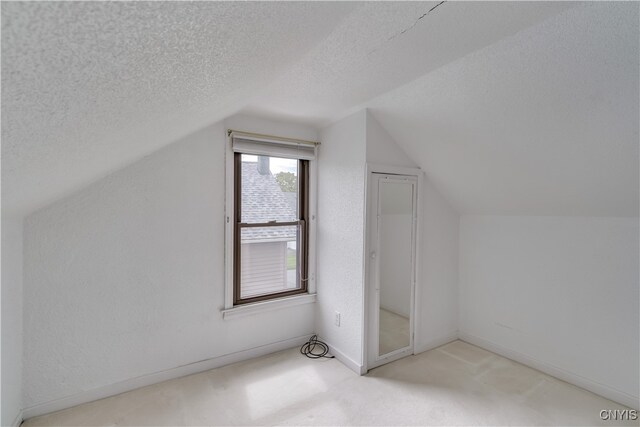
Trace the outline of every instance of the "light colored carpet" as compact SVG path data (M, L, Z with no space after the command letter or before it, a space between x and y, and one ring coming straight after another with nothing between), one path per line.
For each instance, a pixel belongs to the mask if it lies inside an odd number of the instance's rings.
M534 370L461 341L455 341L440 348L405 358L375 369L365 376L358 376L334 359L315 360L307 359L294 349L143 388L105 399L26 421L24 427L52 425L483 425L620 425L620 422L600 421L599 414L602 409L626 409L622 406Z

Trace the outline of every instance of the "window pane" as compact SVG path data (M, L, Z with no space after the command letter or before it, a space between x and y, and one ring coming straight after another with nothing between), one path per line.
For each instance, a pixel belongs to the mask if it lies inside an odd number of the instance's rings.
M265 223L271 221L285 222L297 220L298 192L298 161L294 159L288 159L273 157L242 154L241 189L242 196L241 207L241 223Z
M298 277L299 273L297 252L298 226L274 226L272 227L245 227L241 229L241 263L240 298L244 299L257 296L293 290L300 288Z

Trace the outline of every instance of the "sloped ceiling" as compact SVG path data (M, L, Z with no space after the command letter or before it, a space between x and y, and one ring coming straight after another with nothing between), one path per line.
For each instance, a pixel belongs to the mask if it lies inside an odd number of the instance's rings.
M321 126L338 118L350 114L377 95L391 91L448 63L541 21L571 7L571 3L545 2L418 2L405 4L372 2L366 4L343 20L329 35L310 52L289 68L244 108L245 112L290 119L295 118Z
M134 3L3 3L2 11L2 212L28 213L195 130L238 111L321 127L358 109L368 107L399 144L426 170L430 178L462 213L590 215L638 215L638 4L602 3L454 2L296 3Z
M2 2L2 188L3 210L30 211L60 197L177 139L236 112L246 101L326 36L347 15L359 6L351 3L219 2Z
M459 212L474 214L607 216L639 216L639 78L639 3L593 3L569 10L538 25L464 57L368 103L373 114L456 207Z

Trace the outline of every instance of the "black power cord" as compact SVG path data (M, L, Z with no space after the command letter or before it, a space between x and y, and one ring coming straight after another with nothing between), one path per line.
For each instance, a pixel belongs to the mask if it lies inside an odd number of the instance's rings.
M300 353L308 357L313 359L326 358L334 358L334 356L327 356L329 349L328 345L317 338L317 335L313 335L300 349Z

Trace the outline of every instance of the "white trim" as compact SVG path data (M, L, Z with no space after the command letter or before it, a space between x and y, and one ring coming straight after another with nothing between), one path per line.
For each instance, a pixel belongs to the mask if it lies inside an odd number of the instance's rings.
M234 215L234 154L231 147L231 137L229 134L225 140L225 187L226 191L225 200L225 294L225 303L224 307L228 309L233 307L233 255L234 251L233 232L233 224L235 220Z
M307 294L297 295L241 305L222 310L223 319L226 320L249 316L259 313L286 308L292 307L304 304L315 303L317 299L317 295L315 294Z
M368 177L372 173L376 173L398 175L408 175L412 176L421 177L424 175L424 171L419 168L406 167L385 165L373 163L366 163L366 172Z
M153 373L85 391L69 396L51 401L34 405L23 410L24 419L35 417L119 394L146 386L181 377L194 374L227 365L247 360L280 351L300 346L309 340L310 335L298 337L241 351L204 360L158 372Z
M508 348L479 337L463 332L459 332L459 339L520 363L535 369L606 398L634 409L640 410L639 400L639 396L633 396L625 392L621 391L574 373Z
M20 426L24 419L22 410L19 410L18 414L16 416L10 425L12 427L16 427Z
M395 361L411 355L415 354L413 346L408 346L393 351L384 355L380 356L374 361L369 360L365 370L367 371L378 367Z
M415 281L413 299L414 297L413 308L413 314L415 317L413 324L414 344L414 354L416 354L416 337L421 337L420 321L422 310L421 304L418 303L421 301L423 271L421 259L422 252L421 250L422 240L423 202L421 194L424 190L424 172L418 169L416 172L418 182L416 192L417 214L415 232L416 232L415 251ZM457 330L456 337L457 339Z
M369 181L369 166L365 163L363 220L363 247L362 270L363 283L362 284L362 295L361 300L362 304L361 329L361 341L362 368L366 373L368 370L368 338L369 329L368 325L369 321L369 294L368 290L369 282L369 265L368 261L370 252L369 249L369 228L370 226L368 218L370 209L368 207L370 203L369 197L369 193L371 185Z
M364 365L358 363L349 357L344 353L323 339L320 340L324 341L329 347L329 355L333 355L339 361L348 368L354 372L359 375L364 375L367 371Z
M371 195L371 207L376 207L375 211L371 211L372 216L369 220L371 225L378 225L381 213L380 198L381 185L388 182L403 183L408 183L412 184L411 195L412 199L411 232L411 255L410 300L410 323L409 328L410 332L408 345L390 352L383 355L379 355L379 322L380 292L375 292L374 301L369 300L373 305L367 309L372 310L370 318L370 324L373 328L370 332L368 344L369 355L366 366L368 370L413 354L414 350L415 299L415 283L417 279L416 270L416 250L418 202L417 198L418 190L418 177L414 175L400 175L372 172L370 177L374 185L371 189L375 190ZM371 248L367 255L370 260L370 254L381 252L378 230L368 227L370 233L376 244L376 248ZM371 263L374 279L370 284L375 284L376 290L380 287L379 280L380 274L379 270L380 266L377 257L376 261ZM372 295L373 287L369 286L370 295ZM377 349L372 354L372 349Z
M414 284L412 291L412 334L410 351L406 354L415 354L415 337L419 336L419 308L417 303L421 284L422 270L419 263L422 227L422 216L423 212L421 192L423 188L424 172L419 168L394 166L371 163L365 163L365 192L364 215L365 224L364 231L364 247L363 268L364 272L363 301L363 314L362 341L363 365L365 371L381 364L369 360L369 337L371 325L371 320L369 315L370 305L370 268L371 238L370 234L371 220L370 194L374 173L391 175L414 176L417 180L415 191L415 206L416 223L414 228L415 234L415 239L413 251L414 261ZM385 360L385 363L392 360Z
M418 354L427 351L431 350L449 343L455 341L459 339L458 334L458 330L451 332L440 337L435 339L430 340L427 342L416 346L414 354Z
M309 168L309 219L308 223L309 233L308 256L308 274L307 291L311 294L315 294L317 289L316 284L317 260L316 256L317 236L317 202L318 170L318 163L316 159L308 162Z

